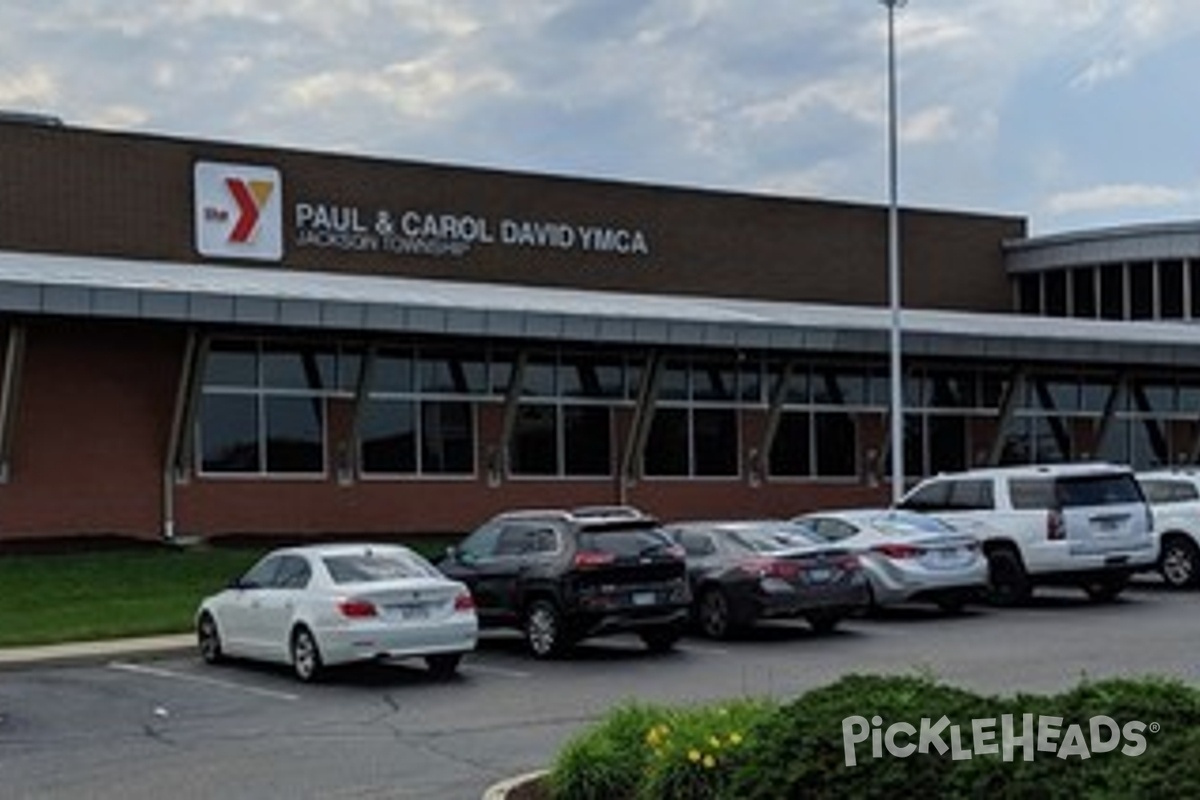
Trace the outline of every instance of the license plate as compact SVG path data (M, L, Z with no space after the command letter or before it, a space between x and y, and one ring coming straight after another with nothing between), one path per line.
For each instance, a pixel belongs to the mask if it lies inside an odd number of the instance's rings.
M832 576L832 569L812 569L807 572L807 576L810 582L817 583L827 582Z
M393 610L398 612L402 619L411 620L428 619L430 614L428 607L421 605L417 606L409 605L403 606L392 606Z
M656 601L656 596L654 592L637 592L632 595L632 603L637 606L646 606L653 605Z
M1119 528L1119 523L1114 520L1099 520L1094 523L1096 533L1107 535L1118 532Z

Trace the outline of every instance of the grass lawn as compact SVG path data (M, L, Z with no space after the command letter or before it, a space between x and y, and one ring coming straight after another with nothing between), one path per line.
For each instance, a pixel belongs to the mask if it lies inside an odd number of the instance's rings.
M19 554L0 556L0 647L183 632L190 631L195 608L202 597L219 589L254 562L266 548L169 548L165 547L47 555Z

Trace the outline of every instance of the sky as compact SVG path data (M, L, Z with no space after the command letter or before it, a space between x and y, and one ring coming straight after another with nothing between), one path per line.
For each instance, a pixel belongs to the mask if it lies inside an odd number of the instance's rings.
M6 0L0 4L0 110L53 114L69 125L458 165L825 200L888 204L887 8L877 0L141 0ZM898 97L898 198L903 206L1026 216L1031 234L1200 218L1200 0L911 0L895 11Z

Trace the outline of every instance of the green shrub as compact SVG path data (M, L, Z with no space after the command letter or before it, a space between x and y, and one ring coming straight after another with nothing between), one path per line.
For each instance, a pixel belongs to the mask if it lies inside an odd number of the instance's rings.
M646 771L652 754L646 739L648 731L664 724L670 725L670 714L667 709L646 705L630 704L615 709L598 725L573 738L560 753L548 777L551 797L566 800L623 800L634 797Z
M1200 798L1200 690L1177 682L1154 678L1086 682L1060 695L983 696L937 683L926 677L853 675L780 706L751 701L675 710L645 706L624 706L566 746L551 775L552 796L564 800L699 800L706 798L749 800L922 797L955 800L984 797L1006 800L1123 800L1127 798ZM972 720L994 720L992 744L1001 750L1003 717L1010 714L1015 734L1029 733L1034 750L1014 749L1006 761L1001 752L954 759L951 729L943 729L940 739L949 747L943 755L933 746L898 758L885 748L874 758L872 734L900 721L919 729L923 719L934 725L944 716L958 728L963 751L974 748ZM1090 724L1094 719L1107 740L1102 717L1108 717L1122 732L1112 751L1094 750ZM1038 723L1061 717L1053 752L1037 750ZM857 717L857 731L869 734L853 748L855 765L848 767L842 722ZM901 738L898 744L918 744L919 734ZM1138 725L1142 723L1143 750L1138 754Z

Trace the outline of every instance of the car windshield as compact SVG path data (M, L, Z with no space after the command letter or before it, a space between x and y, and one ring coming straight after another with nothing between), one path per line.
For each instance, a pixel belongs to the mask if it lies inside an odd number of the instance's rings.
M954 533L954 528L938 519L930 516L906 512L896 512L873 518L870 523L873 528L883 534L904 537L931 534Z
M797 547L823 543L823 541L800 526L782 523L774 525L764 525L760 527L747 527L729 531L729 539L746 549L762 553L770 553Z
M322 559L333 582L338 584L353 583L366 583L408 578L436 577L438 574L434 568L417 555L394 551L380 552L368 552L327 556Z
M1114 475L1076 476L1061 478L1056 485L1056 496L1061 508L1115 504L1139 503L1144 500L1133 475L1124 474Z

